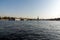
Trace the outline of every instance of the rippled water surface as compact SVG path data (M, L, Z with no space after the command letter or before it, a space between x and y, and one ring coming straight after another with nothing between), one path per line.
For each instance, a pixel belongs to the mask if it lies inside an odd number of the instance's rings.
M0 19L0 39L9 40L14 40L12 39L17 40L60 40L60 21L1 21Z

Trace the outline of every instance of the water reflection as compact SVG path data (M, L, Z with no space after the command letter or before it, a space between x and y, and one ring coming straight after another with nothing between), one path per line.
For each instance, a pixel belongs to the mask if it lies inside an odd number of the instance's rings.
M59 24L60 22L56 21L38 21L40 22L36 21L0 21L0 39L9 40L14 40L12 39L17 40L60 40L60 26L59 28L60 25Z

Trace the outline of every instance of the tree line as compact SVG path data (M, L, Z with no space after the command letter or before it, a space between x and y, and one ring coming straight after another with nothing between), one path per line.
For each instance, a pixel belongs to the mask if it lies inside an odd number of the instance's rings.
M6 20L15 20L15 18L13 17L8 17L4 16L6 17L0 17L0 20L4 19L4 20L8 19Z

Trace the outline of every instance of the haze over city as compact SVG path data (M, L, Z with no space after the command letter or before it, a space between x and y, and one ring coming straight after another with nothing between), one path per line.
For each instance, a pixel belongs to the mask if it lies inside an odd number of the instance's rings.
M60 0L0 0L0 16L6 16L19 17L24 17L33 18L37 18L38 15L40 19L41 18L59 18L60 16Z

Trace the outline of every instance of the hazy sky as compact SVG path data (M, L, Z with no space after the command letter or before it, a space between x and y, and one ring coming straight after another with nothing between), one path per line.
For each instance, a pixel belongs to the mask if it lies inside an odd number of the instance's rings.
M32 18L39 16L41 18L51 18L60 17L60 0L0 0L0 16L8 16L21 17L34 17Z

